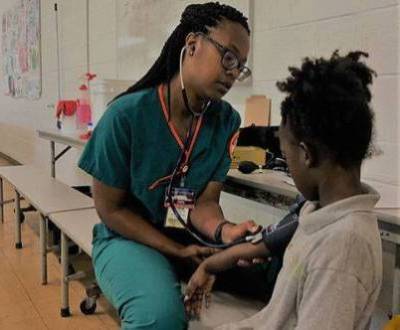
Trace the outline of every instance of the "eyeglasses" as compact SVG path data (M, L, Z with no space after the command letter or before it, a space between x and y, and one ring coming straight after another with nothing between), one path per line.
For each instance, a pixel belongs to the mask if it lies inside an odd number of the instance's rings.
M200 35L213 44L219 52L221 56L221 64L225 70L231 70L238 69L240 73L237 79L238 81L242 81L248 78L251 74L251 70L240 61L238 57L233 51L226 47L225 47L204 33L198 31L197 35Z

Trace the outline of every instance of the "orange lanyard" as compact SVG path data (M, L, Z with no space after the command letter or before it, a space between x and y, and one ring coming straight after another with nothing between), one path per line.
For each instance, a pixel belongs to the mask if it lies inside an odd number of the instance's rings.
M193 150L198 137L199 132L202 125L203 117L198 118L196 122L195 127L194 133L189 146L188 150L185 150L185 146L178 133L177 132L176 128L173 124L169 119L169 114L164 99L164 95L162 85L158 86L158 94L164 116L167 123L170 131L176 141L181 149L181 150L185 152L185 158L180 167L177 173L179 175L185 175L189 168L188 164L189 162L190 156ZM172 174L161 178L152 183L147 189L152 190L158 187L162 184L168 182L172 178ZM189 136L186 138L190 138Z

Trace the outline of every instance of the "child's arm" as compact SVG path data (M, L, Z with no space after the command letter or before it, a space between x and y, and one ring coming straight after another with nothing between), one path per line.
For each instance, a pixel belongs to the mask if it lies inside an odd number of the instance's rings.
M248 243L240 244L232 247L221 252L217 253L211 257L207 258L202 264L206 272L212 274L216 274L236 266L239 260L252 260L252 259L265 257L269 255L269 252L264 243L261 241L256 244Z
M240 244L232 247L221 252L217 253L203 261L192 276L188 283L185 293L185 306L188 315L196 317L200 315L202 305L203 297L206 297L206 306L209 299L209 295L212 289L213 284L215 280L215 274L233 267L237 264L239 260L250 260L267 256L269 252L264 243L261 241L256 244L248 243Z

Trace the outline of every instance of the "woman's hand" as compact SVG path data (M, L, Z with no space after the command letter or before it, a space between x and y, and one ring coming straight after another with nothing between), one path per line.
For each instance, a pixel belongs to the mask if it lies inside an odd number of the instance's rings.
M179 258L180 257L184 259L188 259L188 258L192 260L196 263L199 264L206 258L210 256L218 251L217 249L207 247L196 245L189 245L180 250L179 254Z
M184 300L185 308L187 315L191 318L199 318L202 308L203 300L205 300L206 307L207 309L210 303L211 292L213 285L215 281L215 276L207 272L205 267L205 263L202 263L197 269L189 281L185 291L185 296Z
M248 220L239 224L231 224L229 223L225 225L222 229L221 237L223 242L226 243L230 243L246 236L256 234L261 228L260 226L256 224L253 220Z
M266 263L271 261L271 257L266 257L264 258L255 258L245 259L243 258L238 260L237 265L237 266L242 267L249 267L258 264Z

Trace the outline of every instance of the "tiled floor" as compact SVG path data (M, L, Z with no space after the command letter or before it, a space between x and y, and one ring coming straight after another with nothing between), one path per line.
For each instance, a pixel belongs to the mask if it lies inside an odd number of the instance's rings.
M60 272L58 258L51 252L48 256L48 284L44 286L40 284L39 243L37 232L38 216L36 212L26 212L26 219L23 225L22 233L23 249L17 251L14 247L14 231L13 204L7 204L5 208L4 224L0 224L0 329L15 330L29 329L33 330L40 329L80 329L84 330L95 329L103 330L119 328L118 320L113 310L103 298L99 300L95 315L85 316L80 312L79 305L85 294L84 286L90 279L83 282L74 281L70 283L70 305L72 316L68 318L60 318ZM90 269L90 259L85 256L79 256L73 262L76 269L83 268ZM14 197L12 190L6 183L5 188L5 199ZM0 166L9 164L5 161L0 159Z

